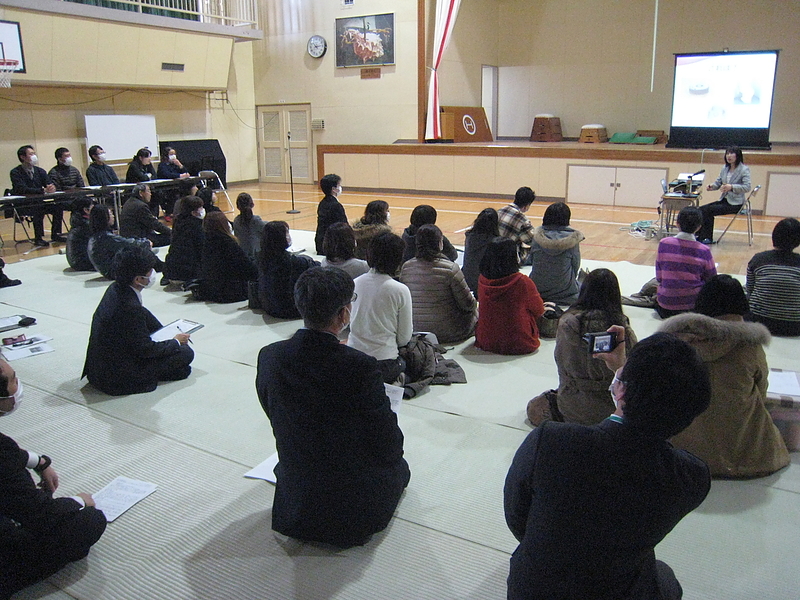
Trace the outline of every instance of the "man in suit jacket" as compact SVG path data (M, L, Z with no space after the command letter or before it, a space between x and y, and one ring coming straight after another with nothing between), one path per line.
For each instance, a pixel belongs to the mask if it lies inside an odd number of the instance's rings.
M0 433L0 542L0 598L6 599L23 588L48 577L69 563L84 558L105 530L106 520L102 512L96 509L91 494L80 493L73 497L52 498L60 482L49 457L21 449L13 439ZM10 364L0 358L0 418L13 413L22 399L23 387ZM42 481L37 487L29 471L34 471Z
M121 248L115 256L112 268L116 280L108 288L94 314L83 374L93 386L110 395L136 394L155 390L159 381L181 380L189 376L194 353L188 345L189 334L177 333L173 339L157 342L151 340L150 335L163 327L158 319L142 305L141 290L152 285L156 277L154 269L155 257L150 250L135 246Z
M710 404L710 384L708 374L694 349L674 336L659 333L637 343L625 363L625 343L621 343L610 353L598 354L616 373L610 389L618 410L602 423L591 426L546 421L528 436L517 452L505 481L505 521L520 544L512 556L508 587L508 599L597 599L612 600L679 599L683 591L670 567L655 559L654 547L707 496L710 486L709 468L698 458L669 444L666 440L686 427ZM613 326L620 340L624 339L624 328Z
M266 346L259 354L256 387L260 402L271 422L280 461L275 468L277 482L272 511L272 528L285 535L302 540L348 547L365 544L371 536L387 526L411 476L403 456L403 436L386 395L381 373L374 358L340 343L336 335L349 324L354 286L351 278L341 269L314 267L300 275L295 287L295 301L305 324L291 339Z
M121 236L129 238L143 238L151 240L153 247L166 246L170 244L172 230L154 216L149 207L151 196L150 186L144 184L138 184L134 187L131 197L125 202L120 213L119 232Z
M40 195L57 191L55 185L45 170L37 166L38 160L33 147L28 144L19 148L17 153L20 165L11 170L10 175L13 195ZM44 235L44 215L50 213L52 218L51 238L53 242L66 242L66 238L61 235L63 222L63 210L61 206L53 204L47 207L23 209L22 214L31 216L34 230L34 238L33 242L35 246L48 247L49 243L43 239Z

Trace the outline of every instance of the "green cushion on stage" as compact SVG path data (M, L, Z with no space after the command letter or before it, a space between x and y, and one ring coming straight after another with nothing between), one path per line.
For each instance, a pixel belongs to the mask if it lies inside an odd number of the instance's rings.
M636 136L635 132L628 133L616 132L609 140L609 142L614 143L632 143Z

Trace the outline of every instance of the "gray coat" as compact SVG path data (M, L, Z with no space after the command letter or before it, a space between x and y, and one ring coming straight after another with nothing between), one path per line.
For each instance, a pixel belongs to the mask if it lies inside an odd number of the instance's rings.
M576 278L580 268L580 242L585 239L582 233L569 227L546 227L540 226L535 229L530 252L532 267L530 277L534 281L543 300L560 304L572 304L577 300L579 288Z
M720 175L710 187L713 190L719 189L723 184L730 183L734 188L725 194L720 199L724 197L728 203L733 206L740 206L744 203L747 192L751 190L751 180L749 168L744 163L740 163L730 174L728 178L728 167L727 165L722 168Z
M431 262L414 258L403 264L399 280L409 287L412 298L414 331L434 332L441 344L460 342L472 335L477 322L478 310L476 301L470 290L458 265L441 256Z

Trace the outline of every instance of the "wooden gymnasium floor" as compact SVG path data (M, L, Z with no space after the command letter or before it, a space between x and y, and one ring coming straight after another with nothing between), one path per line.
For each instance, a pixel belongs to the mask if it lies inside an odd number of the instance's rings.
M658 239L647 240L632 236L626 229L632 222L658 219L654 200L654 209L645 209L588 205L572 205L572 226L581 231L587 239L581 244L582 258L605 261L627 261L640 265L654 265ZM438 224L451 242L458 246L464 243L464 229L470 225L479 211L487 207L499 208L508 202L492 198L366 192L350 191L345 187L341 199L351 223L362 215L364 206L373 199L384 199L390 204L392 228L399 234L408 225L411 212L417 204L432 204L438 211ZM288 184L247 183L232 185L228 192L233 204L239 192L248 191L255 200L255 211L265 220L286 220L293 230L316 230L316 206L322 195L316 185L294 185L295 204L300 213L294 216L286 213L291 207L291 196ZM711 246L720 272L744 275L748 261L754 253L772 248L770 234L779 217L754 216L753 221L755 236L753 247L747 245L745 220L739 217L720 245ZM2 255L7 263L63 252L64 245L55 245L47 249L33 249L29 243L14 244L12 232L13 224L10 219L0 220L0 233L5 243L2 249ZM534 225L539 225L547 204L536 202L527 213ZM716 237L722 232L730 217L723 216L716 220ZM223 194L218 202L224 210L230 210ZM717 199L707 194L706 202Z

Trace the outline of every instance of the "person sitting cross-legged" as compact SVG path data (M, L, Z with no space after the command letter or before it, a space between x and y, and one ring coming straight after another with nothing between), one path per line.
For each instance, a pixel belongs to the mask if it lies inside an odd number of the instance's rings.
M156 258L150 250L135 246L121 248L114 257L112 269L115 280L107 289L92 318L91 330L83 373L94 387L109 395L124 395L155 391L159 381L183 380L189 376L194 353L188 345L189 334L177 333L173 339L156 342L151 339L151 334L162 328L162 324L142 303L142 290L153 285L157 277L153 268Z
M344 548L363 545L376 533L387 527L410 479L410 470L403 456L403 435L385 392L383 377L374 358L339 342L337 335L350 323L354 284L346 272L334 267L314 267L300 274L294 289L295 302L305 324L291 338L262 348L258 357L256 388L261 406L270 420L279 458L274 471L277 479L272 508L272 528L279 533L304 541L325 543Z

